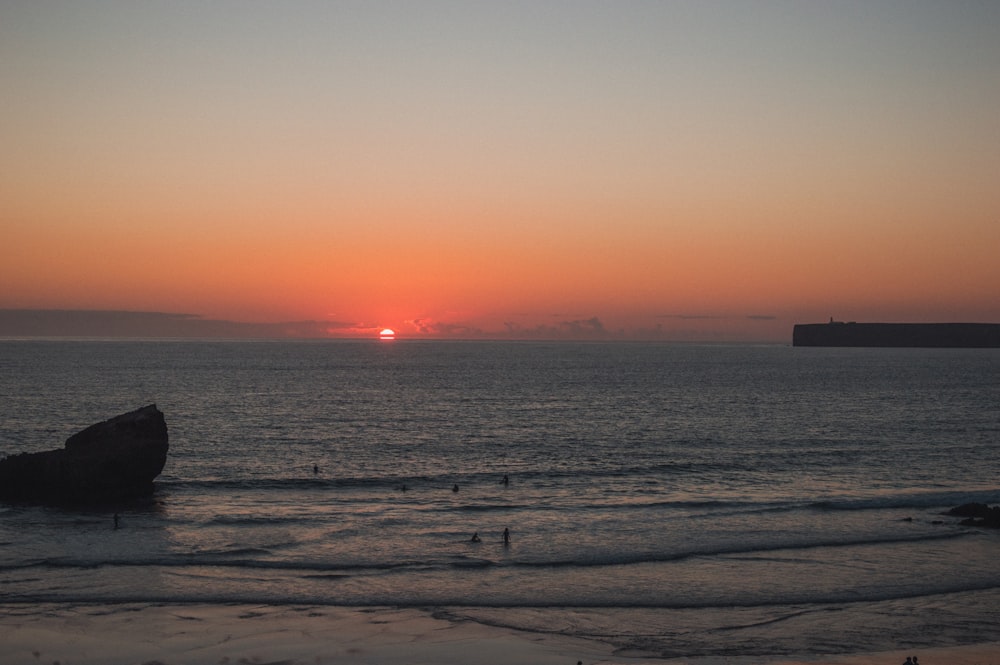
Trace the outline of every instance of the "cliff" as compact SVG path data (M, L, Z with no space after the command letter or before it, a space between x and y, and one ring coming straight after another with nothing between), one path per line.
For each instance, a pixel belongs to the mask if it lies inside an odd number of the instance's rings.
M846 323L832 321L824 324L796 324L793 330L793 346L864 347L913 347L936 348L1000 348L1000 324L972 323Z

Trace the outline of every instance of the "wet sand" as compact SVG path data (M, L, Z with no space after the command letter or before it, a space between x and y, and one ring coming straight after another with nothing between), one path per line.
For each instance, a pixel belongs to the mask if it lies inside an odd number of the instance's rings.
M646 655L616 653L612 646L600 642L524 632L472 623L443 620L417 609L229 605L225 606L124 604L75 606L0 604L0 663L15 665L106 665L129 664L158 665L299 665L328 663L378 665L506 665L515 664L560 665L654 664L667 665L900 665L908 655L918 654L921 665L1000 665L1000 643L909 651L802 658L773 657L685 658L662 659Z

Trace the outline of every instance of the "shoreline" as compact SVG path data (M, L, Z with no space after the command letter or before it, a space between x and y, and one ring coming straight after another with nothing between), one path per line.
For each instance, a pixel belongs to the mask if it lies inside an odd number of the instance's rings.
M531 632L442 618L423 608L360 607L122 603L113 605L53 603L27 604L0 602L0 662L11 664L107 665L124 664L163 665L210 665L246 663L297 665L331 663L377 665L508 665L515 663L546 665L722 665L900 665L908 655L918 655L922 665L1000 665L1000 643L993 643L820 656L722 656L661 658L649 655L619 653L612 645L595 640Z

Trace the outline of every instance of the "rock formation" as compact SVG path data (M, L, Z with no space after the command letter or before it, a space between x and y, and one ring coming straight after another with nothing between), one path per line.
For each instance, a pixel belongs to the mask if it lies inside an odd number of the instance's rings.
M165 464L168 447L168 435L163 413L153 404L90 426L67 439L64 448L42 452L15 454L0 460L0 499L8 501L71 503L91 503L145 496L152 492L154 478L160 474Z
M1000 348L1000 324L984 323L875 323L839 322L831 320L828 324L796 324L793 328L793 346L848 347L912 347L935 348Z
M960 522L960 525L995 528L1000 528L1000 506L991 507L985 504L979 503L967 503L949 510L947 514L967 518Z

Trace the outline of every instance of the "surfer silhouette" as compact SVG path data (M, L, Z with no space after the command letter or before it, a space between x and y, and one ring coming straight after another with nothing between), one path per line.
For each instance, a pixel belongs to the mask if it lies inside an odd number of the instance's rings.
M509 529L505 527L504 531L503 532L503 544L507 547L510 543L510 536Z

